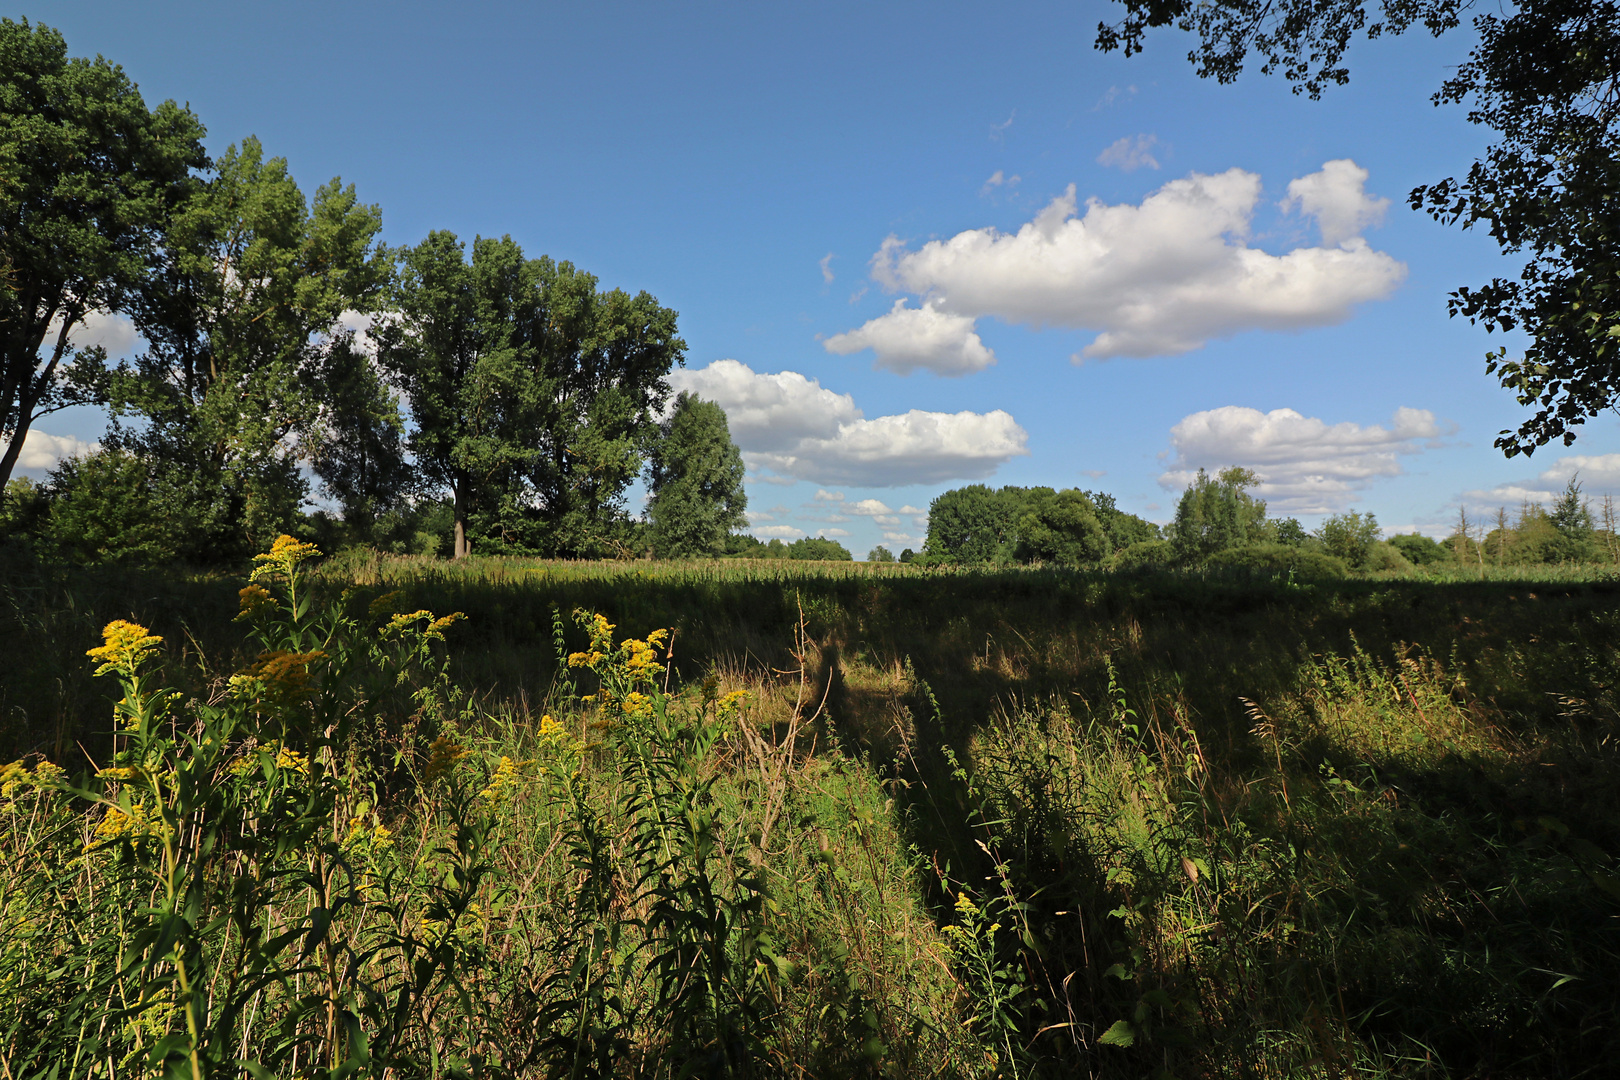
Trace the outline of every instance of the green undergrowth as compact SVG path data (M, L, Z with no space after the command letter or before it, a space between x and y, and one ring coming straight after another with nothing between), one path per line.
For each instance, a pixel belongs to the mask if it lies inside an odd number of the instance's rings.
M5 783L1 1052L44 1047L12 1075L35 1075L61 1046L80 1048L76 1075L186 1074L193 1050L205 1075L345 1075L808 1076L1600 1076L1619 1051L1620 939L1617 586L1605 580L1323 581L1232 575L1093 575L1061 571L947 572L837 565L443 563L352 554L264 573L268 602L226 574L6 572L0 694L14 766ZM165 639L131 672L96 677L84 657L115 618ZM127 712L162 694L162 719L137 738ZM126 679L117 725L106 720L114 677ZM140 804L128 768L155 784Z

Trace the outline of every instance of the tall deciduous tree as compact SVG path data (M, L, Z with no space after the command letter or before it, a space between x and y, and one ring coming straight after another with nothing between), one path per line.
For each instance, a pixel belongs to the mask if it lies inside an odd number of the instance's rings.
M311 449L325 412L348 399L325 392L344 364L368 363L337 326L344 311L374 311L390 272L388 253L375 242L382 222L378 207L360 204L353 189L333 179L307 203L282 158L266 159L260 142L251 138L225 152L208 181L167 223L160 266L130 300L136 324L149 344L147 352L113 372L106 387L115 422L107 442L162 462L186 484L187 517L198 527L203 548L251 547L286 529L307 490L298 463Z
M454 234L438 231L403 255L395 314L374 330L381 361L405 392L414 426L409 443L426 482L451 494L455 509L455 555L466 556L475 531L501 547L568 556L610 553L628 532L623 493L644 464L644 443L669 392L663 376L684 356L684 344L675 334L675 314L645 294L599 293L595 277L546 258L528 260L511 238L474 240L470 261Z
M1503 278L1452 293L1449 310L1495 330L1524 329L1531 341L1522 357L1512 359L1504 348L1487 355L1487 369L1533 413L1515 430L1502 430L1495 444L1510 457L1558 440L1571 444L1580 424L1620 403L1620 219L1612 205L1620 184L1620 3L1615 0L1519 0L1474 16L1477 44L1433 97L1436 104L1470 104L1469 119L1494 131L1498 139L1461 179L1450 178L1413 190L1408 201L1444 223L1486 228L1505 253L1526 258L1517 280ZM1149 29L1174 24L1198 37L1189 57L1202 76L1234 81L1252 51L1262 56L1262 73L1280 72L1311 97L1350 78L1343 56L1355 36L1396 35L1420 24L1436 36L1455 28L1473 0L1123 0L1125 18L1099 27L1098 48L1138 52Z
M728 533L746 525L746 495L743 485L745 471L739 449L731 439L725 413L718 404L684 392L677 397L672 412L662 424L650 455L651 498L647 510L655 554L663 558L710 556L722 553Z
M1265 503L1250 496L1245 490L1258 482L1253 472L1239 467L1230 467L1211 478L1201 469L1179 500L1175 517L1168 530L1170 541L1177 557L1186 560L1199 560L1223 550L1265 539Z
M4 490L32 424L42 415L95 396L93 376L105 357L95 349L76 354L70 337L92 311L120 308L144 278L158 248L164 220L194 185L193 170L204 167L203 127L191 113L168 100L149 112L138 90L120 68L103 59L68 58L62 34L50 28L0 18L0 445L0 493Z

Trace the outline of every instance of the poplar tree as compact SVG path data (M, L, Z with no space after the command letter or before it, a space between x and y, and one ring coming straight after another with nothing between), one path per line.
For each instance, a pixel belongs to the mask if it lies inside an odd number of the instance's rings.
M148 111L136 85L114 63L70 57L58 30L0 18L0 445L0 497L3 493L34 421L56 410L97 399L104 351L75 349L71 336L93 312L122 309L157 257L165 219L195 186L194 172L208 163L202 146L203 126L189 111L168 100Z
M166 470L193 536L190 555L228 557L255 548L289 527L308 490L299 462L313 453L324 420L335 407L362 407L327 388L348 379L343 369L369 363L338 324L343 313L374 311L389 275L389 254L375 241L381 227L380 209L360 203L353 188L333 179L307 202L282 158L267 158L257 139L229 148L200 187L166 222L160 261L129 301L136 325L149 345L146 352L109 374L104 391L114 419L106 444L147 458Z
M575 558L620 553L631 527L624 505L625 490L643 468L647 438L669 393L664 377L684 356L684 344L675 332L676 314L645 293L600 292L594 276L548 258L527 259L512 238L474 238L470 260L455 234L439 231L402 255L393 313L374 330L380 361L404 391L414 427L408 441L426 486L448 493L454 505L455 556L465 557L476 537L493 548Z
M743 487L744 468L739 449L731 440L726 415L719 405L685 392L679 395L668 418L660 425L659 436L650 455L651 496L647 509L655 555L664 559L720 555L730 532L745 526L746 494Z

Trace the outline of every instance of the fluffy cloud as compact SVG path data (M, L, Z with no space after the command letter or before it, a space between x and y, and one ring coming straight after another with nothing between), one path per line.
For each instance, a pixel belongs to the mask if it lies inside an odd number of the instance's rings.
M1341 245L1359 236L1367 227L1381 223L1390 202L1388 198L1368 196L1363 188L1370 173L1347 158L1327 162L1321 171L1289 182L1289 197L1282 202L1283 209L1297 209L1316 219L1324 245Z
M1547 505L1562 494L1571 478L1578 480L1585 496L1620 495L1620 453L1600 455L1569 455L1557 459L1534 479L1507 482L1486 490L1465 491L1460 499L1468 509L1482 512L1502 506L1512 507L1525 502Z
M37 429L31 429L25 437L16 465L16 469L32 472L44 472L53 468L66 458L86 455L99 449L100 443L87 442L72 436L53 436ZM0 440L0 453L10 444L6 440Z
M1384 202L1364 195L1365 172L1352 162L1341 160L1291 184L1291 205L1314 217L1332 243L1274 255L1247 244L1251 218L1262 192L1259 175L1235 168L1217 175L1193 174L1166 184L1138 204L1106 205L1093 198L1080 216L1073 185L1013 235L990 228L971 230L911 250L891 235L872 259L872 277L886 288L922 297L921 309L903 307L831 342L862 336L863 345L877 346L875 323L896 334L880 339L893 356L938 356L942 347L935 337L906 354L897 339L899 330L940 332L948 324L956 342L963 342L969 325L942 322L943 317L995 317L1036 327L1059 326L1100 330L1082 355L1089 359L1176 354L1198 348L1211 339L1251 330L1297 330L1343 322L1357 304L1388 296L1405 277L1406 266L1349 232L1375 220Z
M792 526L778 525L774 526L755 527L751 529L752 534L758 538L766 540L773 539L795 540L803 537L807 534L803 529Z
M825 283L828 284L835 280L835 276L830 267L830 263L835 257L834 253L830 252L820 259L818 264Z
M1252 408L1228 406L1189 415L1173 427L1169 436L1176 456L1158 483L1168 490L1179 490L1191 483L1199 467L1212 473L1232 464L1251 468L1262 480L1256 492L1278 512L1311 514L1341 511L1356 495L1377 480L1401 474L1399 456L1419 452L1425 442L1448 433L1428 410L1398 408L1389 427L1344 422L1333 425L1286 408L1264 413Z
M846 484L861 487L884 487L986 478L1011 457L1028 455L1027 433L1006 411L945 413L917 410L866 420L849 395L837 394L795 372L758 373L736 360L720 360L701 370L678 370L669 375L671 386L717 402L726 412L731 433L750 468L822 484Z
M139 337L133 322L121 314L97 310L88 313L69 335L71 346L81 349L100 346L106 349L108 356L115 359L128 356L134 349ZM61 320L57 317L47 328L45 349L53 348L61 327Z
M1120 138L1102 151L1096 159L1098 163L1107 167L1116 167L1126 172L1131 172L1144 166L1156 170L1160 167L1151 150L1158 142L1157 137L1148 133Z
M896 301L890 312L869 321L860 328L833 336L823 343L829 352L845 355L871 348L876 354L875 367L887 368L901 374L908 374L921 367L939 375L960 376L981 370L995 363L996 357L975 332L973 318L944 312L932 300L917 308L908 308L905 298Z
M862 415L850 395L823 389L819 383L791 370L775 374L757 373L737 360L723 359L697 370L677 369L667 378L674 392L687 391L719 403L726 412L732 439L745 451L766 452L791 450L807 440L836 438L842 425L857 421Z

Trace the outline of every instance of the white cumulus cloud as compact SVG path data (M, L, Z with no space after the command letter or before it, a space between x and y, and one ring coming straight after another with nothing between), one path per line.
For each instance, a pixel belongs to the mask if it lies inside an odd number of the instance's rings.
M1328 161L1319 172L1291 181L1288 188L1289 196L1281 203L1284 209L1297 209L1316 219L1324 245L1339 245L1358 237L1368 227L1381 223L1390 203L1388 198L1368 196L1364 188L1369 172L1348 159Z
M50 470L67 458L83 456L98 451L101 445L96 442L87 442L72 436L54 436L37 429L31 429L25 437L16 464L18 471L43 472ZM0 439L0 454L9 446L9 441Z
M807 438L835 438L842 424L855 421L862 415L851 396L823 389L818 382L790 370L775 374L757 373L739 361L723 358L702 369L676 369L667 379L675 393L686 391L721 404L726 413L731 436L742 450L771 451L794 448Z
M848 394L839 395L796 372L758 373L736 360L720 360L701 370L677 370L668 377L671 386L717 402L726 411L731 434L751 469L821 484L884 487L986 478L1013 456L1027 456L1027 433L1006 411L942 413L917 410L867 420ZM829 491L827 501L840 501Z
M1370 221L1376 204L1360 190L1364 172L1349 162L1336 162L1303 179L1295 198L1301 210L1314 216L1336 243L1273 254L1248 245L1251 217L1262 193L1260 176L1237 168L1213 176L1196 173L1167 183L1137 205L1089 201L1081 215L1073 185L1014 234L984 227L911 249L891 235L872 259L872 277L886 288L920 296L921 308L900 307L834 342L860 335L868 346L875 324L915 333L946 324L918 316L994 317L1035 327L1060 326L1100 331L1081 356L1092 359L1177 354L1198 348L1211 339L1251 330L1300 330L1344 321L1357 304L1388 296L1406 276L1406 265L1343 230ZM932 338L913 355L936 355L942 346ZM892 355L903 356L897 335L881 339ZM964 324L950 323L955 342L966 341ZM912 321L893 318L904 311Z
M1448 433L1431 411L1400 407L1388 427L1347 422L1332 424L1287 408L1265 412L1236 405L1190 414L1173 427L1169 436L1176 456L1158 482L1168 491L1186 488L1201 467L1212 474L1233 464L1253 470L1262 481L1256 491L1276 512L1312 514L1340 511L1376 480L1401 474L1400 457L1422 451L1425 443Z
M1620 452L1600 455L1568 455L1557 459L1533 479L1510 481L1491 488L1464 492L1460 500L1469 510L1483 513L1504 506L1512 509L1525 502L1543 505L1549 504L1562 494L1571 478L1578 481L1585 497L1620 496Z
M1121 137L1102 151L1096 159L1098 163L1107 167L1116 167L1126 172L1131 172L1144 166L1156 170L1161 166L1151 151L1158 142L1157 137L1151 134Z
M958 376L982 370L996 362L996 357L975 332L973 317L947 313L931 301L918 308L909 308L904 297L896 301L890 312L869 321L859 328L827 338L823 346L830 352L845 355L871 348L876 355L875 366L907 375L920 367L939 375Z

